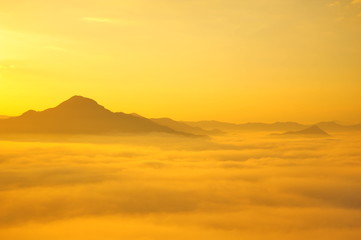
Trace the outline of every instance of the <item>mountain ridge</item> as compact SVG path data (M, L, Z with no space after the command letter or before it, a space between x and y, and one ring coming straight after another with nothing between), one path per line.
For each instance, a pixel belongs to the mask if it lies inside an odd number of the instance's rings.
M75 95L55 106L41 111L29 110L18 116L14 117L0 116L0 133L57 133L80 134L128 133L164 132L164 133L192 135L218 135L226 132L235 131L252 131L287 132L301 131L311 126L293 122L279 122L271 123L251 122L238 124L211 120L195 122L189 121L177 121L170 118L147 118L135 113L129 114L121 112L112 112L94 100L79 95ZM344 126L336 122L321 122L316 125L326 131L340 131L361 130L361 124Z
M299 131L308 127L313 126L311 125L298 123L296 122L285 122L263 123L259 122L239 123L240 124L218 121L211 120L209 121L184 121L182 122L194 127L198 127L202 128L206 130L219 129L219 130L228 132L233 131L276 131L280 132L285 131ZM361 131L361 124L349 125L343 125L336 122L320 122L315 125L317 125L326 131Z
M19 116L0 120L0 132L5 133L45 133L52 134L56 133L71 134L93 134L116 133L142 133L157 132L173 134L188 135L185 133L178 132L165 126L162 126L146 118L139 118L130 114L119 112L115 113L98 104L95 100L76 95L61 103L55 107L40 111L30 110Z

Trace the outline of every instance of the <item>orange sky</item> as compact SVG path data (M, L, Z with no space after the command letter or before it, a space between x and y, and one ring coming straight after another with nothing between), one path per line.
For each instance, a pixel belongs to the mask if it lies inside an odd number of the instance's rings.
M192 120L213 119L236 122L259 121L289 121L312 122L327 120L338 120L352 123L361 121L361 0L342 0L338 1L320 0L243 0L151 0L65 0L61 1L41 0L19 0L15 1L1 1L0 20L0 115L17 115L31 108L41 110L55 105L73 95L81 95L93 98L113 111L135 112L150 117L170 117L180 120Z

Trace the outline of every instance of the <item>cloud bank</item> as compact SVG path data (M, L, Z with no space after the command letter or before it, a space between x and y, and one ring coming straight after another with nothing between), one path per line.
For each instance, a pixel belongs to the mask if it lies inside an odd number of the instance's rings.
M101 139L98 143L74 142L0 142L0 238L5 239L149 239L266 239L304 239L308 237L320 239L358 239L361 233L361 142L356 136L346 135L330 139L278 139L247 136L222 136L212 140L158 137L128 137L115 141Z

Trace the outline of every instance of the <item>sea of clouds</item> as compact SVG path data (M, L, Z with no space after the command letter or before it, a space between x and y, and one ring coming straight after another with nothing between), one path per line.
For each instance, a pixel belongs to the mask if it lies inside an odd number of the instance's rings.
M163 136L86 137L82 136L66 141L0 141L0 239L24 240L121 239L268 239L356 239L360 239L361 233L361 140L355 133L340 134L327 138L283 138L236 134L216 137L211 139Z

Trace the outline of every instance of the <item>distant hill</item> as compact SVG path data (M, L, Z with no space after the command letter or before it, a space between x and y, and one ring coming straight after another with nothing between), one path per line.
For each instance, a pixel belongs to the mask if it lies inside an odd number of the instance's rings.
M218 129L222 131L230 132L237 131L253 132L258 131L278 132L293 131L299 131L304 129L311 126L310 125L306 125L294 122L286 122L264 123L247 123L239 124L231 123L216 121L202 121L194 122L188 121L183 123L185 123L191 126L195 127L199 127L207 130ZM342 125L336 122L321 122L315 125L328 132L347 131L361 131L361 124L353 125Z
M9 118L9 116L1 115L0 114L0 119L5 119Z
M198 122L184 122L187 124L194 127L198 127L203 128L208 130L215 129L219 129L223 131L295 131L304 129L304 128L308 126L293 122L283 122L269 123L271 124L265 123L251 123L237 124L224 122L214 121L200 121Z
M295 131L300 130L306 127L306 125L301 124L294 122L276 122L274 123L252 123L238 124L238 129L245 131L245 130L256 131Z
M287 135L310 136L329 136L329 134L316 125L309 127L305 129L299 131L295 131L287 132L281 135Z
M336 122L332 122L333 121L329 122L323 122L317 123L317 127L318 126L326 131L331 131L329 132L336 131L356 131L361 130L361 124L355 125L343 125Z
M160 125L165 126L166 126L177 131L188 133L196 135L217 135L222 134L222 131L218 130L206 130L199 127L197 127L191 126L183 122L176 121L172 119L168 118L151 118L151 120Z
M238 126L237 124L225 122L218 121L214 121L210 120L212 121L200 121L196 122L192 121L184 121L183 123L187 124L187 125L195 127L199 127L203 129L210 130L218 129L224 131L232 131L237 130Z
M6 119L0 119L0 133L26 133L53 134L57 133L66 134L93 134L116 133L141 133L158 132L174 134L183 134L165 126L160 125L151 120L124 113L114 113L108 110L91 99L80 96L74 96L55 107L39 112L32 110L26 112L20 116Z

